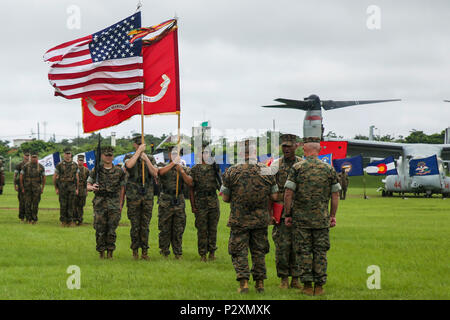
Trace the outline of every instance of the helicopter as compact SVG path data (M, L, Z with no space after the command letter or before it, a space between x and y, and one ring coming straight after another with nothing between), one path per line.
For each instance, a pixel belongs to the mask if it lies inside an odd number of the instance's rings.
M351 139L347 141L347 156L352 156L361 154L364 157L383 158L391 156L397 159L397 169L398 175L390 175L383 179L384 187L382 190L382 196L391 196L395 193L403 194L412 193L419 195L423 193L426 197L431 197L433 193L440 193L443 197L450 196L450 178L446 176L443 164L443 160L450 160L450 139L446 140L444 144L414 144L360 140ZM377 100L347 101L322 100L316 95L311 95L303 100L294 100L279 98L274 100L285 104L264 106L270 108L284 108L297 109L306 111L303 128L303 137L323 137L322 113L321 109L330 110L350 106L365 104L398 101L402 99ZM436 154L438 162L439 174L426 176L409 176L409 161L413 159L422 159ZM450 137L450 127L447 132L446 137ZM340 141L337 139L327 139L327 141ZM446 102L450 102L450 100L443 100Z

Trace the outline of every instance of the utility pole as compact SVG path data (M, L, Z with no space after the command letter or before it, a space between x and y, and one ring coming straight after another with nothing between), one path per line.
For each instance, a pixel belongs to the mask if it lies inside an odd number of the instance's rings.
M373 141L374 139L374 129L378 129L373 125L372 124L369 128L369 141Z
M81 123L79 121L75 124L77 124L77 147L79 147L79 142L80 138L79 133L80 125Z
M111 146L114 147L116 146L116 132L111 132Z
M37 124L37 138L38 136L37 140L40 140L40 134L39 121Z
M46 130L47 122L45 121L43 122L44 130L44 141L46 141Z

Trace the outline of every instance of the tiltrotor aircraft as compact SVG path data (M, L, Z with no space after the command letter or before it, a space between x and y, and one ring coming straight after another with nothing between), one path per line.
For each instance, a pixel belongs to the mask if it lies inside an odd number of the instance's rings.
M392 196L394 192L403 194L406 193L425 194L428 198L434 193L439 193L445 196L450 196L450 178L446 177L443 164L443 160L450 160L450 127L446 132L445 144L414 144L372 141L364 140L347 140L347 156L352 156L360 154L364 157L382 158L392 156L397 160L397 166L398 175L391 175L382 180L385 185L382 191L382 196ZM303 132L303 137L323 137L322 114L321 109L330 110L355 105L386 102L397 101L401 99L379 100L351 101L341 101L325 100L321 101L319 97L315 95L311 95L303 100L277 99L274 100L285 104L281 105L272 105L263 107L278 108L285 108L305 110L306 114L304 119ZM439 171L439 175L419 176L409 177L409 161L413 159L418 159L428 157L437 154ZM329 139L329 141L339 141L336 139ZM446 102L450 102L450 100L443 100Z

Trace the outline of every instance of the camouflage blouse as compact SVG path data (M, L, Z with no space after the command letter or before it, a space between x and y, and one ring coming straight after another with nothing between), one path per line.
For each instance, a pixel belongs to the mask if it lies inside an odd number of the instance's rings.
M220 192L230 196L230 205L231 209L228 226L235 229L254 229L267 227L269 223L269 203L270 195L278 192L278 188L274 175L263 175L260 170L265 166L261 164L238 164L229 168L226 172L223 179L223 185Z
M297 163L291 168L286 182L285 187L294 191L292 214L293 223L302 228L329 228L330 216L328 207L332 192L338 192L341 188L339 183L337 174L333 167L321 161L315 157L309 156L303 161Z

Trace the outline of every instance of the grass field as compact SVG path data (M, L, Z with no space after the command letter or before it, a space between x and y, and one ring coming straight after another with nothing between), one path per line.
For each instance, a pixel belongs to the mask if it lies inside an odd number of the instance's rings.
M337 227L331 230L331 249L328 255L328 282L325 288L327 294L322 297L305 297L296 290L282 290L278 288L279 280L276 276L274 246L270 235L271 252L266 256L268 278L265 282L265 294L256 294L251 281L251 291L246 297L236 293L238 285L227 249L229 230L226 226L230 205L221 202L221 217L219 225L217 261L205 263L200 262L197 252L194 218L187 201L187 224L183 240L183 260L163 259L158 252L157 207L155 203L150 228L150 261L134 261L131 256L129 231L130 226L125 207L117 234L117 249L113 260L100 260L95 249L95 234L92 225L92 195L89 196L85 212L85 225L75 228L60 228L59 223L59 205L52 185L47 186L40 203L39 220L37 225L20 224L18 218L17 197L8 174L4 193L0 198L0 299L204 299L228 300L233 299L299 299L303 300L322 299L450 299L450 269L449 260L450 238L450 199L432 198L383 198L375 191L380 179L367 179L369 200L362 199L361 178L352 178L347 200L340 202L337 217ZM81 290L69 290L65 282L69 276L66 272L69 265L78 265L81 270ZM366 283L369 275L366 268L371 265L378 265L381 271L381 290L368 290Z

